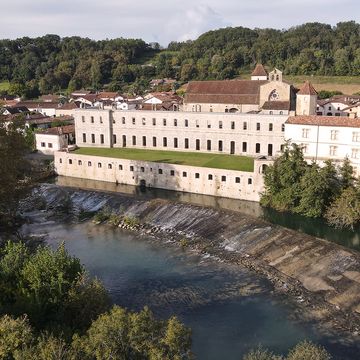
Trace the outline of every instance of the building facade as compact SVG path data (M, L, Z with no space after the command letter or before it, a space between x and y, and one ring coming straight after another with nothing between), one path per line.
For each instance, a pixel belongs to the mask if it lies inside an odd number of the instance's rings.
M203 113L136 111L119 111L91 109L80 109L75 112L75 128L77 139L77 146L82 147L122 147L179 151L196 151L208 153L222 153L257 157L261 155L273 156L280 151L284 140L285 122L289 116L283 115L249 114Z

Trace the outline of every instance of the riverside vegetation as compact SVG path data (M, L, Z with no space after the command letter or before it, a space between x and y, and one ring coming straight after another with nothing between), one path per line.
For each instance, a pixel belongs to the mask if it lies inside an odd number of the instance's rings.
M25 37L14 40L0 40L0 90L27 98L34 98L41 94L60 91L70 92L76 89L85 88L97 89L106 88L112 91L120 91L139 94L148 89L150 80L155 77L175 79L181 83L193 80L230 79L249 72L257 61L269 67L276 67L283 70L284 74L299 75L360 76L360 24L353 21L341 22L334 26L318 23L308 23L285 30L267 29L251 29L243 27L227 28L206 32L194 41L172 42L163 50L157 42L148 44L139 39L116 39L96 41L75 36L62 38L56 35L48 35L36 38Z
M353 175L353 169L348 158L345 159L340 167L335 167L334 163L330 160L325 161L325 165L321 167L314 162L309 165L304 159L301 146L287 143L284 147L283 153L266 169L264 177L265 190L261 198L261 204L282 211L289 211L309 217L324 217L332 226L353 228L360 223L360 188L359 179L355 179Z

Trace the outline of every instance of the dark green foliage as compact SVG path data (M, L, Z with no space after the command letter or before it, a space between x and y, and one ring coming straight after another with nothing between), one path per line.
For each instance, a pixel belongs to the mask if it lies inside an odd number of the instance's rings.
M82 88L98 89L108 86L112 90L123 90L137 93L143 91L143 86L153 77L171 77L183 81L198 79L223 79L232 78L253 69L255 63L260 62L269 67L277 67L283 69L285 74L302 75L360 75L360 24L353 21L339 23L335 26L318 23L308 23L285 30L265 29L250 29L242 27L226 28L207 32L194 41L180 42L171 42L166 50L160 50L156 44L146 44L143 40L119 39L96 41L75 36L62 38L55 35L48 35L32 39L27 37L11 40L0 40L0 80L8 80L12 83L8 93L30 98L42 94L64 90L71 91ZM129 86L135 82L136 86Z
M318 98L321 99L326 99L330 98L335 95L340 95L344 94L340 91L332 91L322 90L318 92Z
M261 198L261 205L274 208L280 211L291 211L309 217L325 217L331 225L338 227L352 227L360 222L360 204L359 200L360 190L356 187L357 183L353 176L353 169L348 158L345 159L340 167L336 169L333 163L329 160L325 161L324 167L320 167L315 163L308 165L304 160L301 148L294 144L290 146L287 142L284 147L283 154L275 160L274 164L268 167L265 172L264 178L265 190Z

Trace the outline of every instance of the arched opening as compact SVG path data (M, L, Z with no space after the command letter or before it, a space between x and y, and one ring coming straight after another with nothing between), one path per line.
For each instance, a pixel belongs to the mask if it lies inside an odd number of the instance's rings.
M229 111L229 113L235 113L239 111L237 108L230 108Z
M265 173L265 172L268 167L268 165L264 164L260 166L259 172L260 174Z

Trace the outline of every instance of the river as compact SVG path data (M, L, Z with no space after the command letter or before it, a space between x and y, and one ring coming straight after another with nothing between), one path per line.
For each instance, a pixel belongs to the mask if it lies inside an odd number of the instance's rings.
M320 332L314 324L299 321L299 317L295 315L296 305L273 293L271 284L242 267L220 263L215 259L202 257L170 245L164 246L150 239L106 225L95 225L89 221L81 223L64 223L60 221L48 221L44 213L39 213L33 217L34 222L24 226L23 231L27 233L47 234L47 241L53 248L63 241L71 254L78 256L91 274L101 279L115 303L137 311L147 304L159 317L166 318L175 313L193 332L193 350L198 360L229 359L240 359L242 355L260 344L276 352L283 353L303 339L309 339L322 344L338 359L356 359L358 349L344 345L341 337L331 337Z

